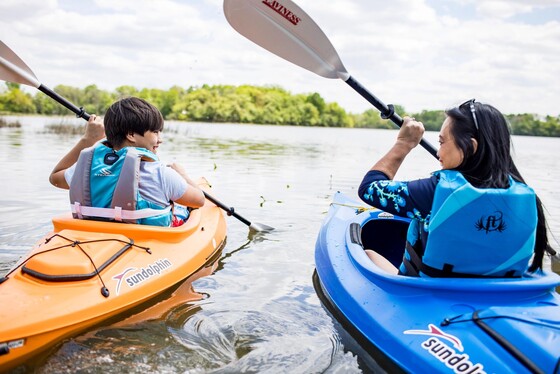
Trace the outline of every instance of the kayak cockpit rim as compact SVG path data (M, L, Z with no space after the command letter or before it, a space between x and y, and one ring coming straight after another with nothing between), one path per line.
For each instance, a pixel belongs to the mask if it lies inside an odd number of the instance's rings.
M560 285L560 276L550 271L541 271L525 275L521 278L446 278L442 283L442 278L414 277L390 274L376 266L369 258L365 252L361 240L362 235L361 231L370 221L374 220L407 223L408 219L391 215L379 210L370 209L362 203L348 201L348 197L339 192L334 197L328 216L331 220L336 215L336 211L340 209L346 209L352 212L344 228L344 246L351 261L362 274L373 282L382 282L389 283L393 286L399 286L411 288L418 288L447 291L469 291L495 293L500 292L531 292L551 290ZM367 208L355 209L360 206Z

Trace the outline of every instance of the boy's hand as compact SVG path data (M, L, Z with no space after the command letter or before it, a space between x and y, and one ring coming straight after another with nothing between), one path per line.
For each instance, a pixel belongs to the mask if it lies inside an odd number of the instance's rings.
M182 165L176 163L175 163L168 164L169 167L179 173L183 178L188 179L188 177L186 172Z
M186 172L183 166L177 163L173 163L166 165L169 167L174 170L186 180L188 184L196 188L197 189L199 189L198 185L193 181L190 178Z
M167 165L174 170L186 180L190 187L186 191L181 198L175 201L175 202L185 206L194 208L198 208L204 205L205 201L205 197L203 192L200 188L195 182L190 179L185 170L180 164L172 163Z
M94 144L98 141L105 138L105 130L103 120L99 117L95 115L91 115L86 125L85 133L82 138L85 141L90 145Z

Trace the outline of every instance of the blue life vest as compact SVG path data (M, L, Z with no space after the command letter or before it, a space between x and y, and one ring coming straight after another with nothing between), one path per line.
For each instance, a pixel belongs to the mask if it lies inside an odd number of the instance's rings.
M507 189L477 188L471 185L460 172L449 170L438 171L439 179L435 192L430 218L427 224L427 240L423 254L420 236L423 223L414 219L409 228L407 240L407 248L400 272L407 275L425 275L439 277L520 277L526 271L535 246L537 220L536 195L531 188L510 178L510 185Z
M163 207L143 199L138 190L139 171L142 160L157 161L157 155L143 148L125 147L116 152L101 142L94 146L81 151L73 177L70 184L70 199L72 206L72 212L75 218L101 219L160 226L170 226L172 219L171 206Z

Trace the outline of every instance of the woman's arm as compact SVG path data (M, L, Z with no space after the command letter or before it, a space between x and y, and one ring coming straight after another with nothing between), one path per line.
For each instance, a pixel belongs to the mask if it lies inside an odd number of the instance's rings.
M405 158L420 142L425 131L423 124L409 117L404 117L403 125L401 127L394 145L385 156L384 156L375 163L370 170L376 170L385 174L389 179L393 179Z
M409 182L393 181L394 177L405 158L419 143L425 130L423 124L409 117L405 117L395 143L389 152L375 163L371 169L364 177L358 189L358 194L361 199L368 204L393 214L405 217L415 217L426 216L431 208L436 181L435 177Z
M415 218L421 219L427 217L430 212L438 179L435 174L428 178L402 182L400 181L389 180L385 174L375 170L370 170L364 177L358 189L358 194L362 201L368 204L390 213L404 217Z

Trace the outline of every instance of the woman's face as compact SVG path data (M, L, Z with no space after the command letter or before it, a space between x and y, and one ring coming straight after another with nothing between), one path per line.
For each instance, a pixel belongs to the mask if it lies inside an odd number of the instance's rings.
M444 122L440 131L439 136L439 140L440 148L437 153L442 169L452 169L457 167L463 162L464 155L461 149L456 145L455 140L451 133L452 121L450 117L447 117Z

